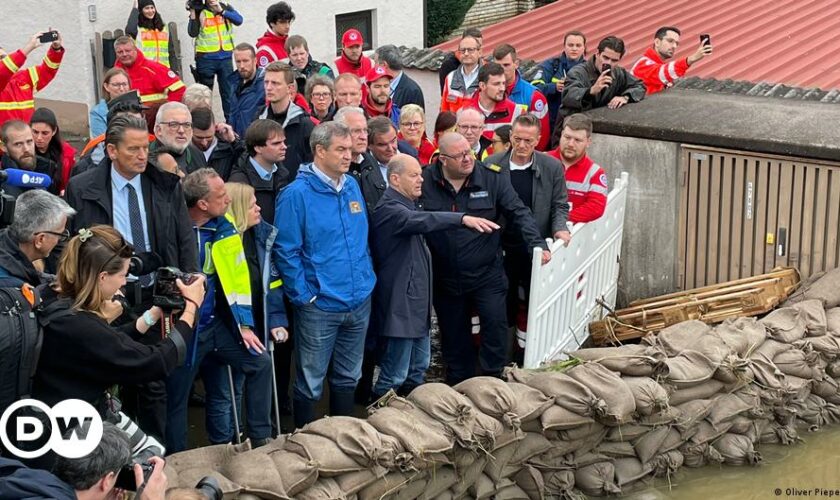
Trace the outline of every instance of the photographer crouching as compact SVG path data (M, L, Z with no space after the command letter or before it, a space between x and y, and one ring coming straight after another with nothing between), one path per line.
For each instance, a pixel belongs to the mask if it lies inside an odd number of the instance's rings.
M57 274L57 286L44 290L42 320L44 339L34 381L33 396L51 406L62 400L74 398L84 400L100 410L104 420L118 423L121 428L135 431L132 445L135 455L144 444L135 427L119 411L119 403L112 395L110 388L116 385L142 383L165 378L184 361L188 344L192 341L198 307L204 300L204 277L198 274L188 286L179 279L175 282L186 304L165 339L153 346L138 342L146 335L155 335L149 328L161 319L162 311L157 307L150 308L135 321L117 328L110 324L124 312L118 292L125 284L133 249L116 230L109 226L95 226L82 230L68 242L60 261Z

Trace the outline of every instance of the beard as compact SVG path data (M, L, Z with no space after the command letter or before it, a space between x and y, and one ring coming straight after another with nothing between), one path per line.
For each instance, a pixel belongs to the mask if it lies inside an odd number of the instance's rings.
M28 155L27 155L16 158L12 157L12 160L22 169L31 171L35 169L36 163L36 157L33 155Z

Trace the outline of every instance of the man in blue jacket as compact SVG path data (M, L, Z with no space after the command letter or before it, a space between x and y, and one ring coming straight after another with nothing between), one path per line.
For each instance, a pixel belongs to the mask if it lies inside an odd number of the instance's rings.
M257 66L255 48L247 43L241 43L233 50L233 57L236 69L229 77L229 83L231 90L228 101L229 117L228 121L238 136L243 137L259 108L265 104L264 71Z
M429 212L417 210L416 202L422 193L422 169L417 159L405 154L397 154L388 162L387 171L389 185L371 216L371 249L378 276L371 322L371 333L383 339L381 357L379 361L380 373L373 391L375 400L391 389L405 394L424 382L426 370L430 363L431 256L422 234L465 227L481 233L489 233L498 230L500 226L484 218L470 216L462 212Z
M314 162L301 165L296 178L278 197L275 214L275 224L278 230L274 261L279 269L294 312L296 377L294 388L293 405L295 425L299 428L315 419L315 406L322 396L324 380L330 367L330 416L351 415L354 404L354 394L361 372L365 334L368 326L375 277L368 245L368 223L364 200L357 181L348 173L352 156L352 141L350 131L345 125L334 122L325 122L315 127L309 137Z
M548 101L550 120L550 127L553 129L561 103L561 99L566 80L566 76L571 69L585 60L586 38L581 31L570 31L565 34L564 41L564 50L559 56L545 60L541 64L531 83L546 97Z

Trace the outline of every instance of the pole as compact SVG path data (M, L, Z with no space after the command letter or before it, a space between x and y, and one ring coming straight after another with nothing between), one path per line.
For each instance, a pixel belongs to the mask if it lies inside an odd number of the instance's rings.
M238 409L237 408L234 382L232 370L231 366L227 364L228 377L231 399L231 403L233 414L233 418L235 434L235 440L237 444L241 444L240 430L239 421Z

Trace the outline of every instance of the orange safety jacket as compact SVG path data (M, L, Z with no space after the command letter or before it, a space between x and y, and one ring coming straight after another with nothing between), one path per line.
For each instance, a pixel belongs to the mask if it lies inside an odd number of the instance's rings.
M10 120L19 120L29 123L35 108L34 95L48 85L56 75L65 52L64 49L56 50L50 47L43 59L42 63L27 69L19 70L15 73L0 93L0 124ZM1 65L7 68L6 64Z

